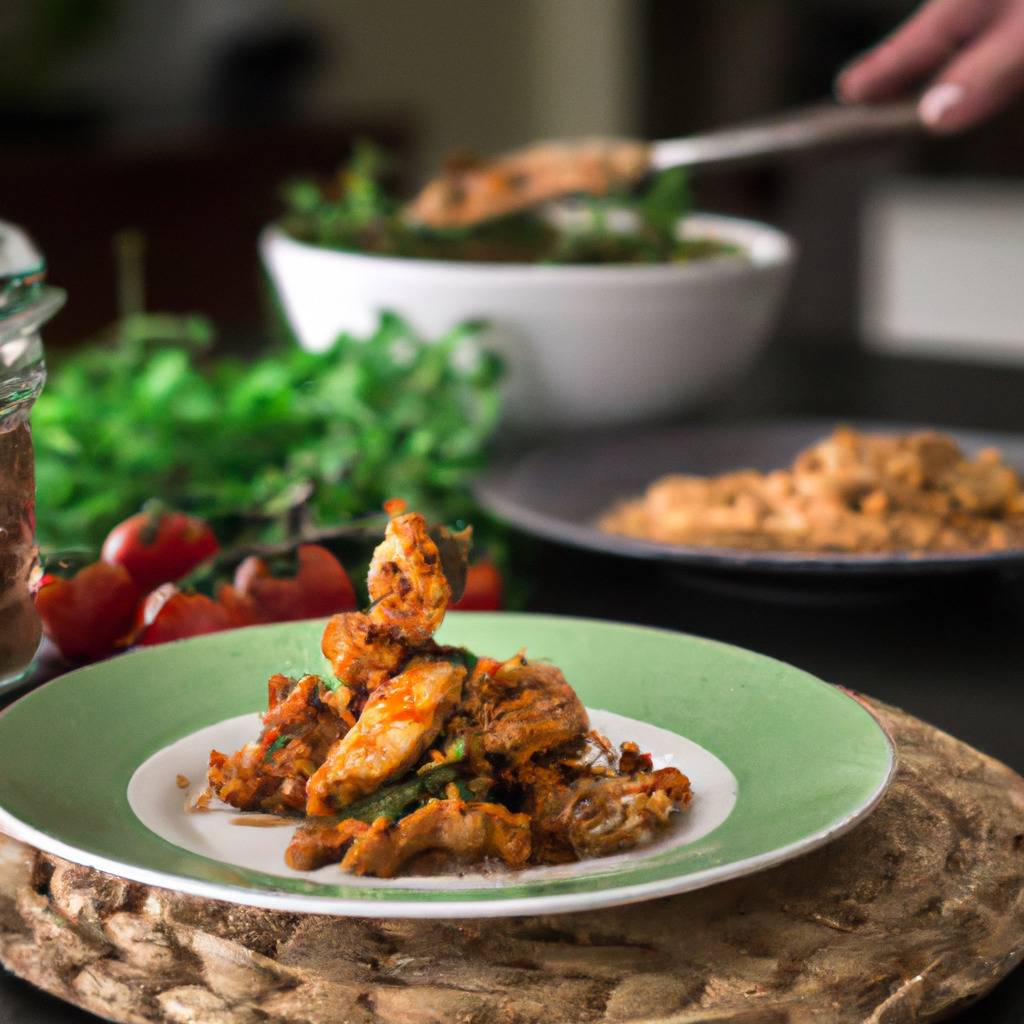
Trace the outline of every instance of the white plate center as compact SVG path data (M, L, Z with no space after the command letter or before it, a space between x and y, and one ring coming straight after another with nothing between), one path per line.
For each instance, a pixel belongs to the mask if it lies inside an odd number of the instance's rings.
M513 883L559 879L612 870L621 865L638 866L636 861L699 840L724 822L736 803L737 781L730 769L715 755L693 741L667 730L607 711L588 709L592 725L617 745L631 739L652 756L655 768L676 767L690 778L694 794L692 804L656 842L622 854L561 866L533 868L518 872L474 873L391 879L361 878L342 873L337 864L306 872L291 871L283 860L295 828L290 826L262 828L233 825L241 812L215 801L208 813L189 813L186 808L204 788L210 749L231 753L260 734L260 719L257 712L233 717L194 732L154 753L134 772L127 789L127 800L136 817L157 836L187 851L231 865L271 875L356 887L386 887L435 889L498 888ZM180 789L176 781L180 774L190 781L187 789Z

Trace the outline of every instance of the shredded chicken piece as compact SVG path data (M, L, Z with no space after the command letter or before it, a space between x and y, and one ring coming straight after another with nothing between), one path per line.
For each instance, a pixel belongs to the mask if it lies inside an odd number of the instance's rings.
M531 843L530 819L526 814L514 814L501 805L492 803L467 803L458 799L432 801L395 824L379 818L368 830L357 833L341 864L342 870L355 874L389 878L426 853L440 853L433 866L441 861L458 865L478 863L489 858L497 858L513 868L522 868L529 858Z
M238 809L274 812L296 812L305 810L307 780L314 772L336 741L348 731L349 724L321 699L328 694L318 676L308 675L297 681L283 675L274 675L269 682L269 709L263 717L263 727L259 741L247 744L230 756L217 751L211 751L207 785L212 794Z
M535 860L553 862L608 855L649 842L667 825L671 814L686 807L691 799L690 783L686 776L674 768L663 768L654 772L614 777L583 777L568 785L536 786L528 808L534 829Z
M470 682L460 711L463 721L452 725L479 739L470 748L481 747L485 755L505 758L514 766L523 764L534 755L583 737L589 728L589 720L585 708L558 668L541 662L529 661L521 653L501 664L479 662Z
M324 823L317 819L312 819L297 829L285 854L285 860L289 867L299 871L310 871L331 863L339 863L349 845L356 836L369 830L371 825L356 819L346 819L340 822Z
M601 529L665 543L767 550L852 552L947 552L997 550L1024 545L1024 493L1020 476L990 449L968 459L951 438L927 431L903 436L869 435L841 427L832 436L798 455L791 468L764 474L750 469L709 478L671 474L651 484L643 497L625 502L600 519Z
M572 194L604 195L616 188L628 187L640 180L649 170L649 150L647 144L625 139L591 138L582 140L544 142L488 160L462 155L450 160L442 175L428 184L407 207L405 213L409 219L434 228L464 227L536 206L553 199Z
M373 792L384 783L409 771L436 737L459 701L466 669L450 661L416 658L397 676L380 685L372 693L354 727L333 747L308 783L306 812L310 815L330 814Z

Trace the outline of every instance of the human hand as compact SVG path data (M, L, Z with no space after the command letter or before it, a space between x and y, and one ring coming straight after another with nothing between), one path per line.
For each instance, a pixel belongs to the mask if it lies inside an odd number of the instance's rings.
M874 102L902 97L925 78L933 79L919 102L920 117L925 126L937 133L954 133L980 123L1003 108L1024 91L1024 0L930 0L886 39L845 69L838 77L836 88L839 98L846 102Z

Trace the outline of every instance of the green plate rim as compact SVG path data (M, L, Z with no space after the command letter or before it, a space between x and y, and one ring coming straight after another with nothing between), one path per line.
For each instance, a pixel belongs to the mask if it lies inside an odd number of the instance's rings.
M454 613L448 617L454 629L506 625L514 636L517 624L558 631L600 631L699 650L771 670L783 678L813 684L831 700L839 696L840 717L851 712L873 727L863 734L882 739L886 764L865 796L814 830L788 843L691 871L680 870L682 846L646 857L638 850L635 866L589 873L573 878L480 889L431 890L388 888L356 888L259 873L179 849L147 830L127 807L127 778L115 799L119 816L128 813L134 828L186 861L193 871L170 871L112 857L63 840L57 832L12 813L4 804L4 781L0 780L0 829L41 849L115 875L200 896L289 911L382 917L455 917L502 916L590 909L648 899L697 888L765 869L824 845L854 826L875 808L891 781L896 764L893 742L874 714L850 693L787 663L719 641L646 626L575 617L502 612L498 613ZM188 646L216 649L235 638L260 632L288 634L322 627L322 619L219 633L125 654L113 661L77 669L23 695L0 713L0 728L30 702L89 677L102 677L110 666L171 659ZM741 793L730 819L690 846L713 843L734 818L745 796ZM166 745L162 738L135 765ZM569 678L584 691L588 681ZM722 758L739 779L735 766Z

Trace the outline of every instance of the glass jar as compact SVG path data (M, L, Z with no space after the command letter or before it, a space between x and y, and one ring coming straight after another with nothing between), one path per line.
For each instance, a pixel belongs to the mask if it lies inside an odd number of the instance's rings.
M35 513L34 460L29 414L36 398L41 392L46 376L43 348L39 329L63 304L66 294L45 284L45 261L25 234L14 226L0 221L0 688L18 678L30 664L40 643L41 629L29 587L38 561L34 537Z

